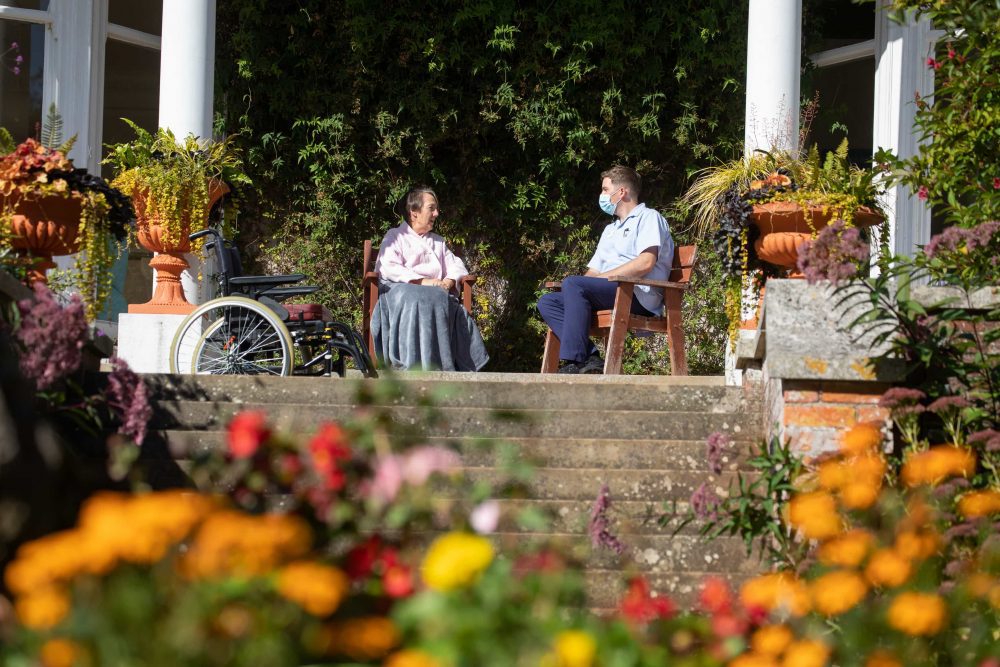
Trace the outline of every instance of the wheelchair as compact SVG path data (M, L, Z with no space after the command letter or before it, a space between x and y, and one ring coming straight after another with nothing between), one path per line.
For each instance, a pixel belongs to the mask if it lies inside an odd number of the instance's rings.
M326 308L318 304L283 304L283 300L310 294L318 290L318 286L298 285L306 275L244 276L238 252L216 229L206 229L189 236L191 241L212 236L205 244L205 251L214 251L219 267L217 275L220 296L199 306L183 320L174 337L170 350L170 372L181 374L311 376L345 376L346 358L350 358L365 377L377 377L375 366L360 335L346 324L334 320Z

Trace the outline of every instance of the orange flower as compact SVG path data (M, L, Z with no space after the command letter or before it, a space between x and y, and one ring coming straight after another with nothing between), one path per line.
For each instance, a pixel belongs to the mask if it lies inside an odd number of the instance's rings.
M751 639L751 647L753 651L763 655L776 657L783 653L787 646L791 643L794 638L791 629L785 625L770 625L759 628L753 635Z
M874 651L866 658L865 667L903 667L902 663L889 651L879 649Z
M911 487L924 484L935 485L949 477L956 476L970 477L975 471L976 463L975 455L968 449L951 445L940 445L923 452L911 455L904 464L901 471L901 478L905 485Z
M750 580L742 586L740 594L741 600L747 608L762 608L769 611L776 610L786 611L794 616L801 616L809 611L809 598L808 591L802 582L789 573L783 572L762 575Z
M70 640L58 638L46 640L40 649L39 656L42 667L71 667L79 661L83 655L83 650L80 645Z
M330 624L324 630L324 646L322 652L331 655L343 655L356 661L366 662L383 658L401 641L400 633L392 621L388 618L372 616L352 618Z
M892 602L888 610L888 622L894 628L906 634L913 636L927 636L936 634L942 629L947 617L947 607L943 599L935 594L912 592L905 592L898 595Z
M787 649L781 667L823 667L827 662L830 652L829 647L821 641L805 639L794 642Z
M788 504L788 521L797 528L809 539L816 539L820 540L832 537L840 533L842 529L842 520L837 511L836 504L832 495L823 491L796 494Z
M747 652L736 657L728 663L728 667L779 667L778 663L774 657L753 652Z
M47 587L18 597L15 603L15 611L22 624L30 629L43 630L52 628L62 621L68 614L70 610L70 601L68 596L64 591L51 587Z
M845 484L849 478L849 473L847 464L840 460L828 460L819 465L817 477L820 487L830 491L835 491Z
M287 566L279 572L277 586L279 593L285 598L295 602L312 615L322 617L332 614L339 606L349 587L349 580L346 574L334 567L311 561L300 561Z
M897 587L905 583L912 573L912 567L910 561L893 549L881 549L872 555L865 569L865 576L872 585L890 588Z
M882 434L880 426L877 422L863 422L852 427L842 436L840 452L849 455L858 455L878 449L882 442Z
M1000 492L990 489L991 490L975 491L965 494L958 500L958 511L966 518L976 518L991 515L1000 512Z
M441 663L433 657L421 651L412 649L408 649L392 654L384 663L384 667L443 667Z
M880 487L867 482L853 482L846 485L841 488L838 496L841 503L845 508L857 510L866 509L872 506L877 500L879 496Z
M912 561L924 560L937 553L940 543L939 537L934 532L920 532L908 530L898 534L895 539L894 548L901 556Z
M862 562L874 545L874 535L862 529L855 529L833 538L820 546L817 553L818 559L822 564L848 567L856 567Z
M813 581L810 587L814 608L820 613L827 616L834 616L845 612L857 605L867 595L867 585L863 578L854 571L844 570L838 570L826 574Z

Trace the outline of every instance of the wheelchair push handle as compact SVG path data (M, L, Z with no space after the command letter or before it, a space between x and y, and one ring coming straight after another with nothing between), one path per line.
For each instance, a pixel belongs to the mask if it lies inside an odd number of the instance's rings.
M193 233L189 235L189 240L192 242L204 237L210 235L215 237L215 241L221 241L221 235L216 229L210 228L206 228L206 229Z

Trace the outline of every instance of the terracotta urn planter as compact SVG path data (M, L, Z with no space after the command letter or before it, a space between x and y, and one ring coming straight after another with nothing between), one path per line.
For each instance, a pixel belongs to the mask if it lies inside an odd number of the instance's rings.
M28 283L40 282L47 283L46 272L57 265L51 260L53 256L65 255L77 252L79 248L78 237L82 204L79 200L72 197L48 196L36 199L23 197L18 193L0 197L0 210L12 210L10 229L12 234L11 245L21 255L38 259L28 273Z
M132 198L137 224L137 236L140 246L156 254L148 265L156 270L156 287L151 300L142 304L131 304L128 308L128 313L188 314L196 308L186 300L181 283L181 275L190 265L183 255L191 250L188 236L192 227L190 217L186 217L183 221L180 238L168 238L167 230L158 217L147 213L147 192L137 192ZM223 182L213 180L209 186L209 199L207 209L201 213L201 223L206 219L212 207L230 189Z
M791 270L793 277L798 274L797 267L798 249L806 241L812 238L813 233L824 228L835 218L834 211L821 206L811 206L805 211L800 204L793 202L772 202L753 206L752 220L761 233L753 245L759 259L774 265ZM863 228L874 226L883 222L884 218L869 207L861 207L854 212L853 223L856 227Z

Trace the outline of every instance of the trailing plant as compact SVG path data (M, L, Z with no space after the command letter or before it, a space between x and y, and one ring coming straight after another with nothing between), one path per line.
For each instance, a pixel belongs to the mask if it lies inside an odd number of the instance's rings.
M131 197L143 199L147 219L158 221L164 228L167 241L175 245L185 240L187 235L204 229L213 182L220 181L230 186L249 186L251 182L243 170L241 154L231 138L220 141L200 140L192 134L179 141L171 130L161 128L152 134L127 119L122 119L136 132L136 138L130 142L111 145L104 163L110 165L116 173L113 184ZM235 214L235 206L228 206L225 214L230 217Z
M88 319L96 319L111 291L111 266L119 253L133 215L130 202L124 195L101 178L73 165L64 152L74 143L72 138L57 149L49 147L29 138L0 158L0 198L2 202L0 221L6 230L20 200L40 201L51 196L76 200L82 205L77 235L81 250L74 271L74 285L84 298ZM49 138L55 138L57 133L49 132Z

